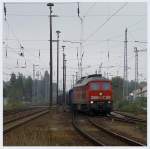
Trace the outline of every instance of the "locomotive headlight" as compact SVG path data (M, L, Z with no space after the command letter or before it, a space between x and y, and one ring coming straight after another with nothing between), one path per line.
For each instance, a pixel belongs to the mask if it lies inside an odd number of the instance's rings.
M101 92L98 94L101 96L104 94Z
M92 104L95 102L91 101L89 102Z
M109 105L111 102L112 101L108 101Z

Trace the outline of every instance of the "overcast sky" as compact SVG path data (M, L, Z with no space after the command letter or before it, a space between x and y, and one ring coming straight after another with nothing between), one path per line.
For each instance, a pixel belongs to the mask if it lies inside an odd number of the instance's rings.
M92 74L98 69L100 64L102 63L102 75L105 71L110 73L109 77L116 76L116 75L123 76L124 40L124 36L125 28L128 27L128 54L129 80L134 80L135 72L135 58L134 47L136 46L139 50L146 49L146 43L136 43L133 41L140 41L147 42L147 8L146 3L120 3L116 2L110 3L111 2L103 3L79 3L80 11L80 15L83 19L83 23L82 25L77 13L77 3L65 3L54 3L53 13L59 16L53 18L53 39L56 40L56 30L61 30L60 39L60 85L62 85L62 45L66 45L65 50L67 62L67 88L70 88L71 84L72 76L77 70L78 63L77 60L77 47L80 55L80 45L77 43L72 43L62 42L65 40L80 42L81 38L83 41L83 46L82 50L84 51L83 62L83 75ZM17 73L20 72L27 76L33 76L33 64L39 65L36 70L40 69L42 76L45 70L49 70L49 17L48 19L49 9L46 5L46 3L6 3L7 15L7 21L3 21L3 42L4 40L3 49L3 79L7 80L11 77L8 75L13 72ZM147 52L139 52L139 77L140 81L147 78ZM54 69L53 78L56 82L56 43L53 43L53 63ZM18 54L20 50L20 42L24 49L25 58L20 57ZM26 59L27 68L22 68L25 63L25 59ZM8 45L7 54L7 58L6 55L6 45ZM118 12L113 17L112 15L118 10ZM18 60L18 69L17 66L17 58ZM39 49L40 51L40 59L39 56ZM108 19L107 23L104 22ZM108 50L109 52L109 59L108 56ZM110 20L110 16L112 16Z

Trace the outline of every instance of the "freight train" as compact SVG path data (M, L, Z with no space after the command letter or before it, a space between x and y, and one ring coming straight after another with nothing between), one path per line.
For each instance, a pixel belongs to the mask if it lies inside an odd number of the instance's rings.
M94 74L86 77L82 77L69 92L69 100L73 110L77 110L92 113L102 113L109 114L112 110L112 82L109 80L103 77L99 74Z

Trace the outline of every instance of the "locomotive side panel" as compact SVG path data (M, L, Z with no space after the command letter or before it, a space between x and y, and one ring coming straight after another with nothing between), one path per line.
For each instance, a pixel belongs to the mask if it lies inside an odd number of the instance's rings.
M73 92L72 103L75 104L86 104L86 99L85 101L86 96L85 91L86 93L86 90L84 86L82 87L76 87L72 90L75 90Z
M79 87L74 87L73 90L72 106L74 110L85 110L83 109L87 110L88 101L86 95L87 97L87 90L86 86L81 86Z

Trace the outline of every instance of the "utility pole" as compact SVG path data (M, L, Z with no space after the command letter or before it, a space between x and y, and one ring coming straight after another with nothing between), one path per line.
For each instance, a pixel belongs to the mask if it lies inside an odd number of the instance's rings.
M50 17L49 15L50 19L50 94L49 101L50 99L49 104L50 108L52 106L53 94L53 85L52 87L53 84L52 79L53 81L53 76L52 61L52 6L54 6L54 4L52 3L48 3L47 6L49 7L50 11Z
M47 78L45 74L44 78L45 88L45 101L47 101L49 97L48 93L49 87L49 77Z
M106 72L104 70L104 76L106 79L107 75L106 77Z
M82 70L83 72L82 67L82 60L84 52L83 51L83 43L82 45L83 39L83 19L80 15L80 11L79 2L78 3L77 2L78 6L77 10L78 16L81 22L81 28L80 41L80 70L79 68L80 74L81 79L82 77L82 72L83 74ZM83 53L82 54L82 52L83 52Z
M35 64L33 64L33 83L32 88L33 86L32 92L33 90L32 97L36 96L35 95L35 90L34 86L35 82Z
M37 86L36 91L37 92L36 96L38 99L40 94L39 93L39 75L40 75L39 71L36 72L37 80L37 84L36 88Z
M64 63L64 76L65 74L64 78L65 78L64 80L65 82L64 81L65 86L64 90L65 96L65 106L67 103L66 98L66 65L67 60L65 58Z
M64 50L65 46L62 46L63 50L63 102L65 105L65 55Z
M35 94L35 67L40 65L37 65L33 64L33 88L32 86L33 90L32 88L33 92L32 94L34 98ZM18 65L18 60L17 63Z
M76 72L76 84L78 80L78 72Z
M59 35L61 32L60 31L56 31L57 35L57 102L56 102L58 105L58 97L59 83Z
M72 75L73 79L73 88L74 86L74 79L75 75Z
M128 79L128 69L127 54L127 27L125 30L125 34L124 49L124 74L123 79L124 77L123 84L123 99L127 99L128 95L128 81L127 83Z
M99 69L98 73L101 74L102 73L101 68L102 70L102 64L104 63L101 63L99 67Z
M81 72L81 79L82 77L83 70L82 65L82 60L84 55L84 51L81 56L80 68Z
M137 89L138 77L138 54L139 50L138 52L137 47L134 47L135 57L135 91Z
M135 57L135 91L137 89L138 81L139 72L138 71L138 52L146 52L146 48L145 50L138 50L137 47L134 47Z
M4 10L5 20L6 22L6 19L7 11L5 3L4 4Z

